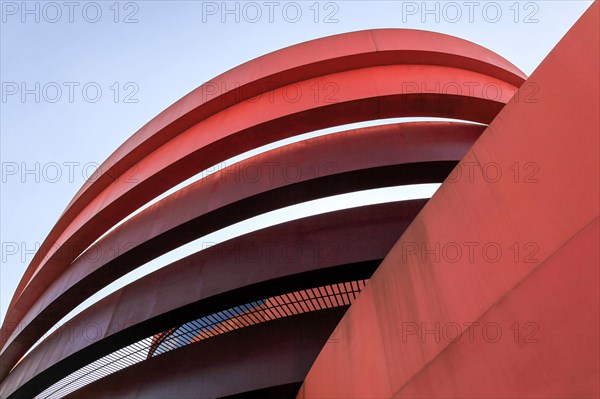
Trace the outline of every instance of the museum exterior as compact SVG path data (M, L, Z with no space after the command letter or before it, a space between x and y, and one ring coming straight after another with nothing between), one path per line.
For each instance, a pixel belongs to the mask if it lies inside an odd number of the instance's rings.
M19 284L2 327L0 363L1 398L110 397L145 398L238 397L286 398L499 397L597 397L599 393L599 157L599 5L596 1L529 77L502 57L474 43L438 33L399 29L368 30L322 38L270 53L232 69L186 95L140 129L103 163L100 176L82 186L49 234ZM443 183L432 198L369 205L310 216L254 231L182 258L123 287L78 314L39 343L42 336L88 297L142 265L187 243L253 217L304 202L356 191L426 183ZM171 188L235 156L281 140L322 129L364 121L379 121L369 126L319 136L279 146L227 166L184 187L121 221ZM384 118L420 118L409 122L383 123Z

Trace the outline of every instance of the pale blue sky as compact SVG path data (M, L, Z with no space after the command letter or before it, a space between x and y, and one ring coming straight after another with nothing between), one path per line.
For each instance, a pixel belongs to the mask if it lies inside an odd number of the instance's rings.
M457 36L480 44L500 54L529 75L592 2L570 0L527 2L424 2L389 1L285 2L274 2L273 22L269 21L268 2L255 2L251 7L239 2L239 23L233 14L221 15L222 2L183 1L75 2L71 22L68 8L61 0L48 7L48 2L28 2L26 7L34 13L23 13L22 2L1 1L0 76L2 90L0 123L2 171L1 196L1 221L2 261L0 268L0 320L4 315L12 294L33 254L26 252L43 240L89 172L141 126L175 101L204 82L232 67L273 50L323 36L370 28L411 28L435 31ZM40 85L41 100L36 103L34 94L27 95L24 102L19 93L12 95L10 91L23 85L33 90L37 81ZM54 104L55 90L53 82L62 88L62 97ZM72 103L65 82L76 84ZM100 87L103 95L93 104L94 87ZM23 175L23 167L34 169L38 162L40 171ZM298 8L302 13L297 22L291 22ZM129 94L138 102L125 102L123 97ZM54 163L60 165L61 176L56 177ZM92 23L98 9L102 12L98 22ZM82 86L89 85L87 97L82 93ZM65 164L73 162L71 177ZM263 16L253 23L258 8ZM236 2L228 2L229 9L234 9ZM434 12L423 15L424 7ZM119 93L118 103L114 98L115 91ZM217 11L209 15L203 11Z

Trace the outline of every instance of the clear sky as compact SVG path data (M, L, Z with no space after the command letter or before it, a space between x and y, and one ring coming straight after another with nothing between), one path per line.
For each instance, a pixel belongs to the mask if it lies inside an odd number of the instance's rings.
M42 242L72 197L84 181L107 156L140 127L185 94L224 71L263 54L297 43L333 34L373 28L414 28L450 34L478 43L502 55L529 75L587 8L592 1L460 1L454 2L390 1L298 1L217 2L195 1L149 1L43 2L1 1L0 52L1 109L0 116L2 176L1 186L1 226L2 262L0 266L0 321L37 244ZM340 204L321 202L320 210L337 208Z

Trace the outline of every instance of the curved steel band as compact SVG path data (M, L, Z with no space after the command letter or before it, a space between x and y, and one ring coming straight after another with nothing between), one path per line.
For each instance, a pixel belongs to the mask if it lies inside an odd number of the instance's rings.
M315 242L338 242L343 249L334 263L302 261L291 266L279 258L280 268L261 268L259 264L218 264L227 243L178 261L120 290L93 305L41 343L24 359L23 354L53 325L91 295L139 266L192 240L257 215L310 200L366 189L443 181L486 127L524 81L524 75L502 57L469 42L435 33L405 30L376 30L335 36L294 46L257 59L225 73L180 100L130 138L103 165L101 178L86 183L73 199L30 264L14 296L2 328L2 350L0 357L0 394L35 395L55 381L91 361L148 333L160 333L200 313L271 291L303 282L302 273L311 273L311 278L342 278L357 264L365 274L387 251L424 204L424 200L336 212L295 221L244 236L231 242L264 244L269 239L299 239L301 249L311 249L299 233L309 234ZM250 150L296 135L343 124L396 117L444 117L481 123L423 122L384 125L352 130L290 144L241 161L200 180L157 202L101 237L124 218L164 192L209 167ZM60 336L68 328L77 329L77 325L101 324L106 332L96 340ZM296 381L281 380L281 386Z
M521 71L505 59L485 48L457 38L431 32L407 30L383 29L348 33L306 42L268 54L239 66L217 77L193 91L164 111L141 129L116 150L101 166L102 175L97 179L88 182L80 189L42 245L43 253L31 263L11 302L11 307L30 280L41 260L73 220L92 200L124 173L150 153L191 126L231 106L280 87L319 76L380 65L418 64L456 67L488 75L517 87L527 78Z
M2 355L7 365L16 360L45 332L92 293L148 261L192 240L253 216L293 204L323 197L359 190L405 184L441 182L481 133L483 126L452 123L410 123L366 128L312 139L259 155L227 168L195 183L142 212L116 229L97 243L81 256L57 279L23 318L24 328L9 343ZM218 192L220 197L205 201L213 192ZM157 226L156 222L163 215L171 215ZM262 175L250 176L259 169ZM306 152L307 147L312 150L309 157Z
M412 200L343 210L288 222L239 237L191 255L134 282L96 303L56 330L19 363L3 382L0 391L3 397L13 394L26 397L34 396L49 385L93 360L148 336L216 311L268 296L349 278L367 278L428 200ZM297 256L290 262L284 249L292 246L298 248ZM93 337L85 332L90 325L102 332Z

